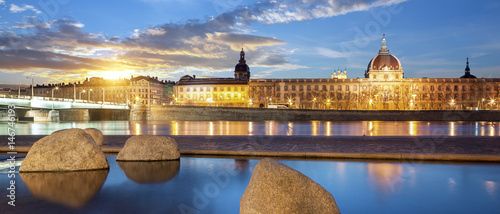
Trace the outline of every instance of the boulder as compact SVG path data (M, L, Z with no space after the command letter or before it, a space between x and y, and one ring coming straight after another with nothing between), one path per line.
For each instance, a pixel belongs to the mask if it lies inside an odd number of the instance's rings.
M180 160L171 160L169 161L119 161L118 164L128 178L132 180L137 183L162 183L170 180L176 176L180 168Z
M29 151L22 163L19 170L21 172L32 172L55 171L75 171L84 170L107 169L109 168L109 164L104 154L91 136L81 129L68 129L66 130L58 131L35 142Z
M274 160L267 158L260 161L255 168L248 186L243 195L240 201L240 214L251 213L327 213L331 214L340 213L334 198L328 191L305 175L289 167Z
M99 129L91 128L88 128L84 129L84 131L92 136L92 137L95 141L97 145L102 146L103 144L103 139L104 137L102 133Z
M79 208L83 207L99 192L107 177L109 170L105 169L105 170L80 171L72 172L38 172L20 173L20 177L34 197L75 208Z
M116 161L150 161L173 160L177 160L180 158L180 154L178 146L174 138L163 136L144 136L140 135L138 136L134 136L128 139L125 144L117 156Z

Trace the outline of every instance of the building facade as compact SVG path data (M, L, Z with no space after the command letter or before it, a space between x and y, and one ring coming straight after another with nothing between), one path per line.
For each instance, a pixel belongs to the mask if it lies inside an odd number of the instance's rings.
M249 67L246 63L244 50L240 51L240 58L239 62L235 67L235 78L197 78L195 75L191 76L187 75L180 78L180 79L174 87L175 99L175 104L182 105L220 106L245 107L251 106L251 100L249 100L249 87L248 87L250 76L250 71Z
M215 101L221 101L220 106L231 106L267 107L272 104L285 105L290 108L311 109L366 110L449 110L453 109L470 110L488 110L499 109L500 95L500 78L477 78L471 74L468 59L466 64L465 73L461 78L404 78L403 68L398 58L390 53L386 45L385 35L379 52L368 64L365 74L365 78L346 78L347 72L338 72L330 78L318 79L250 79L249 69L244 58L244 52L240 52L240 62L235 69L235 78L217 79L207 79L184 76L175 86L176 104L188 105L214 105Z
M149 104L158 105L171 104L173 97L171 88L175 82L161 81L156 77L143 76L133 77L129 79L110 80L97 77L91 77L82 82L36 85L33 89L34 96L40 97L44 97L48 99L56 99L71 100L81 102L115 104ZM25 95L31 95L31 91L27 90Z

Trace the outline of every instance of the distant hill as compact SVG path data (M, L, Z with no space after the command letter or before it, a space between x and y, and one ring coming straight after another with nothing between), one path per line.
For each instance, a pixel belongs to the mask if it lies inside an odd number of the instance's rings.
M8 88L15 89L19 88L19 86L22 88L29 88L30 86L31 85L19 84L0 84L0 88Z

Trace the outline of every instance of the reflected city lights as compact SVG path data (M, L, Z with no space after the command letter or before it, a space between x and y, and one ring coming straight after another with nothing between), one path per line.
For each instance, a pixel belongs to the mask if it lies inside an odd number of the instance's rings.
M496 195L497 187L497 183L492 181L485 181L484 183L486 191L487 191L488 195L492 196L492 197Z
M317 136L318 134L318 127L316 126L318 126L317 122L318 123L317 121L312 121L312 136Z
M293 122L288 122L288 128L287 135L289 136L293 135Z
M409 133L412 137L413 136L417 135L417 133L415 125L413 121L410 121L409 124Z
M178 135L178 122L174 121L172 121L172 125L173 123L172 128L172 135Z
M326 123L326 136L331 136L331 123L332 122L328 121Z
M136 123L135 126L135 133L134 131L135 135L141 135L141 125L138 123Z
M242 136L249 135L277 135L290 136L294 135L313 136L360 136L364 135L371 136L493 136L491 137L500 136L500 125L496 123L486 122L431 122L401 121L397 122L383 121L139 121L135 122L123 121L79 121L81 122L27 123L16 123L16 135L48 135L57 130L73 128L96 128L101 130L104 135L214 135L238 135ZM7 124L0 124L0 135L8 135L7 130Z
M388 194L389 193L395 193L399 191L403 181L402 174L402 167L400 164L384 163L367 163L367 171L371 182L380 192Z

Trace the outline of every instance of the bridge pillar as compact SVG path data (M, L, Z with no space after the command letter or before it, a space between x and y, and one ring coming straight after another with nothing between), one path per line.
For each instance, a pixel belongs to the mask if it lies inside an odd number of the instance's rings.
M60 120L59 115L59 111L55 110L31 110L27 112L25 116L27 118L33 118L33 121L36 122L59 122Z

